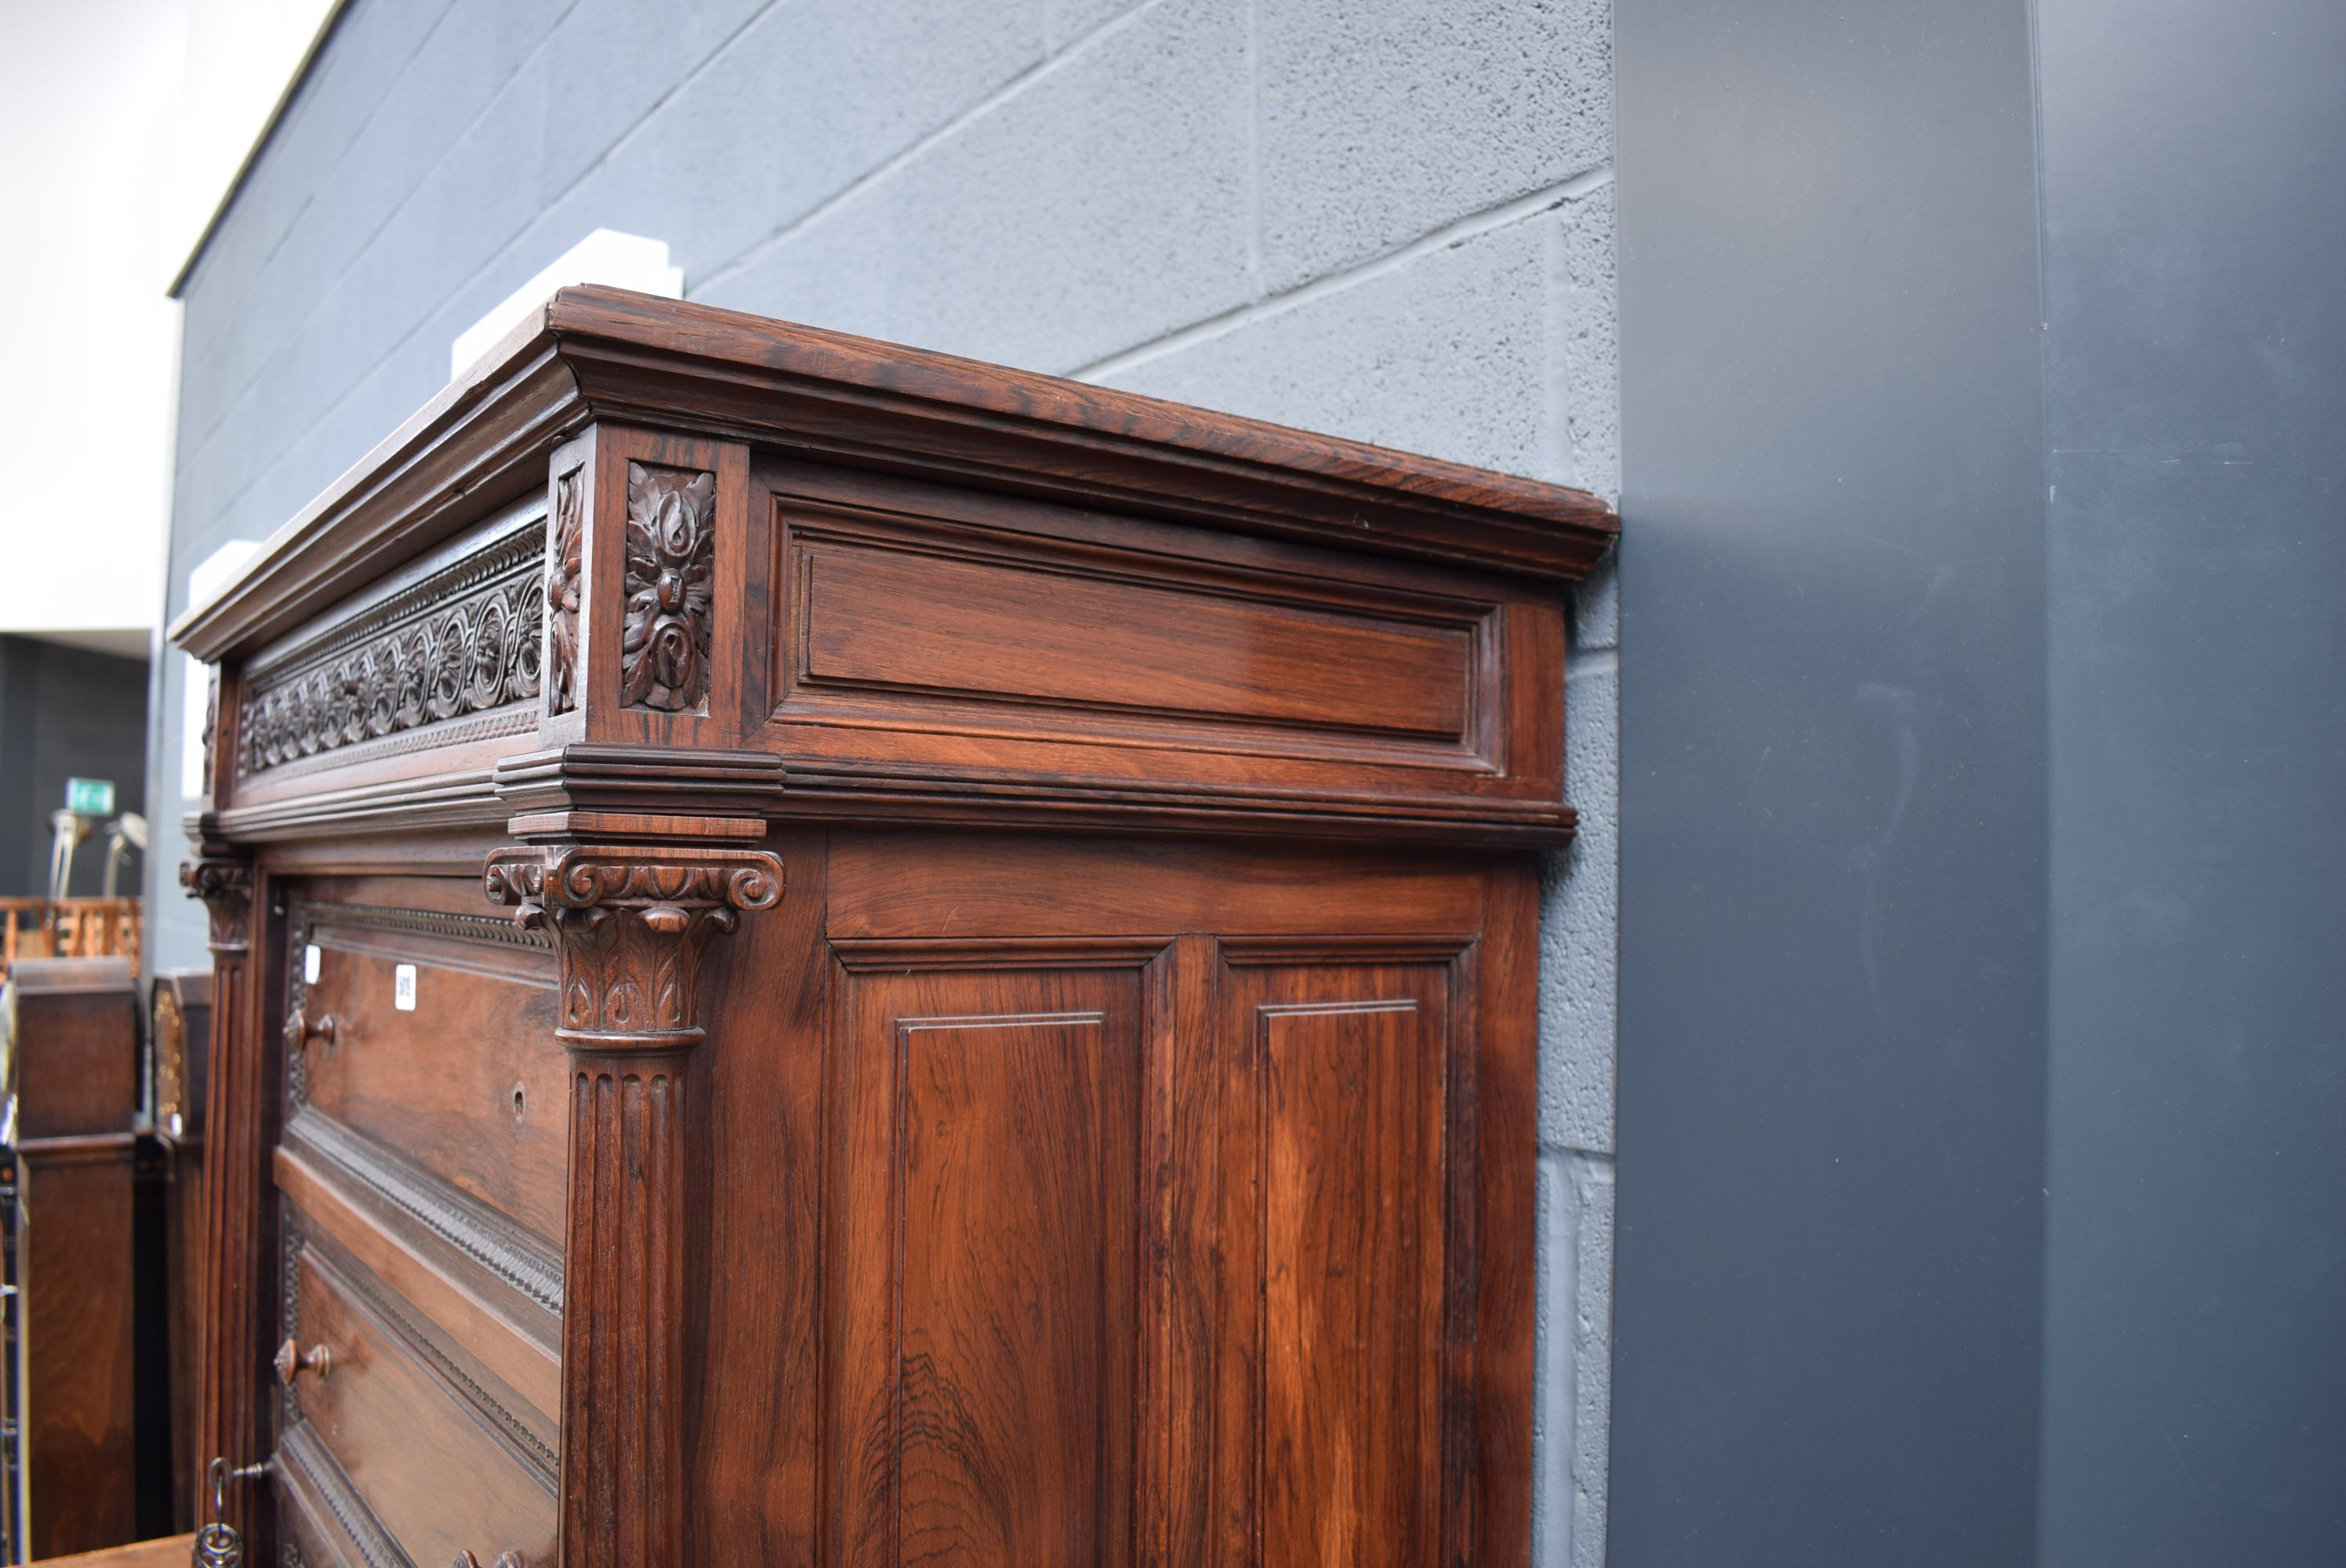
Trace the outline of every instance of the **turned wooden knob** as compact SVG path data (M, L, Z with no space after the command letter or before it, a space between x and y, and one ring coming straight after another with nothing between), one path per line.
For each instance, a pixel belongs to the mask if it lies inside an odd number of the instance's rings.
M302 1009L297 1007L287 1017L283 1029L285 1044L289 1049L300 1049L313 1038L330 1045L333 1043L336 1032L336 1020L331 1013L322 1015L313 1021L307 1018Z
M330 1349L322 1343L313 1345L305 1352L300 1351L293 1338L289 1337L280 1345L273 1363L280 1384L291 1386L302 1371L311 1371L321 1380L330 1376L332 1358Z

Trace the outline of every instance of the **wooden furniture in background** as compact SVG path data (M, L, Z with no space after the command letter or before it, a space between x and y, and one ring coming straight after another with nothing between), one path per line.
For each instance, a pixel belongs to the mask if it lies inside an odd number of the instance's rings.
M121 957L137 970L141 952L143 912L140 899L88 897L52 900L25 897L0 897L0 965L13 963L18 957L48 958Z
M162 1207L162 1298L168 1372L171 1516L178 1527L197 1523L197 1468L206 1457L197 1451L199 1318L203 1273L203 1115L206 1097L212 975L208 970L164 972L149 982L147 1050L149 1078L149 1132L158 1147L165 1185Z
M36 1559L119 1544L137 1537L133 1215L138 1065L137 985L128 964L120 959L17 959L7 980L8 1084L14 1105L12 1154L16 1165L15 1264L22 1373L19 1435L25 1541Z
M261 1561L290 1540L307 1563L734 1564L1524 1564L1529 1551L1537 850L1566 841L1562 707L1567 589L1610 545L1615 520L1582 494L1064 382L671 301L567 290L284 529L242 578L172 633L219 672L209 785L185 881L210 907L215 948L199 1461L273 1461L230 1505Z

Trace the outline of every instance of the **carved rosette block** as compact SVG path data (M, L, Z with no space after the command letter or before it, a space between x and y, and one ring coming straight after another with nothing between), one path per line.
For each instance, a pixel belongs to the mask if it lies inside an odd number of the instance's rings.
M685 1088L685 1056L704 1036L697 1021L699 960L710 938L734 928L740 913L773 907L783 891L780 861L761 850L567 843L495 850L484 873L490 899L516 907L516 923L551 932L561 958L562 1023L556 1033L571 1051L574 1069L565 1280L561 1559L564 1568L667 1568L684 1560Z
M624 621L621 644L621 704L674 713L696 708L708 697L712 636L715 532L715 473L629 462L625 547Z

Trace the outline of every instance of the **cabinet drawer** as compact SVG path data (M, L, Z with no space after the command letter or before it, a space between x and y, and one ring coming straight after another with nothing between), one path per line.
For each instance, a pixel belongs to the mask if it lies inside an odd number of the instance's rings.
M325 904L303 905L293 962L316 974L295 990L305 1033L294 1096L557 1246L564 1231L568 1063L555 1035L556 976L551 952L494 939L511 929L506 922ZM401 920L482 933L477 939L398 928Z
M553 1473L437 1364L420 1342L367 1298L368 1291L314 1244L303 1243L293 1259L291 1334L301 1352L322 1351L332 1361L322 1373L306 1369L295 1376L292 1397L310 1441L284 1445L302 1454L322 1451L337 1471L311 1483L316 1491L345 1490L362 1502L372 1519L342 1522L352 1532L375 1524L417 1563L446 1563L469 1550L484 1563L510 1550L533 1568L551 1568L557 1514Z

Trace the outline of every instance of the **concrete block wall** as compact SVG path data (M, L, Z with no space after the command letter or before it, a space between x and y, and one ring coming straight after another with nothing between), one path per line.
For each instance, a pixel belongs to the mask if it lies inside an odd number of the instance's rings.
M692 299L1102 382L1617 494L1609 0L356 0L187 283L170 610L179 610L188 569L229 538L263 538L442 384L451 340L595 227L667 239ZM1542 1284L1535 1539L1543 1568L1603 1562L1609 1362L1618 625L1609 580L1582 594L1568 677L1568 781L1585 824L1575 850L1548 867L1542 932ZM163 963L202 962L200 918L165 886L154 910ZM175 820L179 667L171 664L159 700L158 820Z

